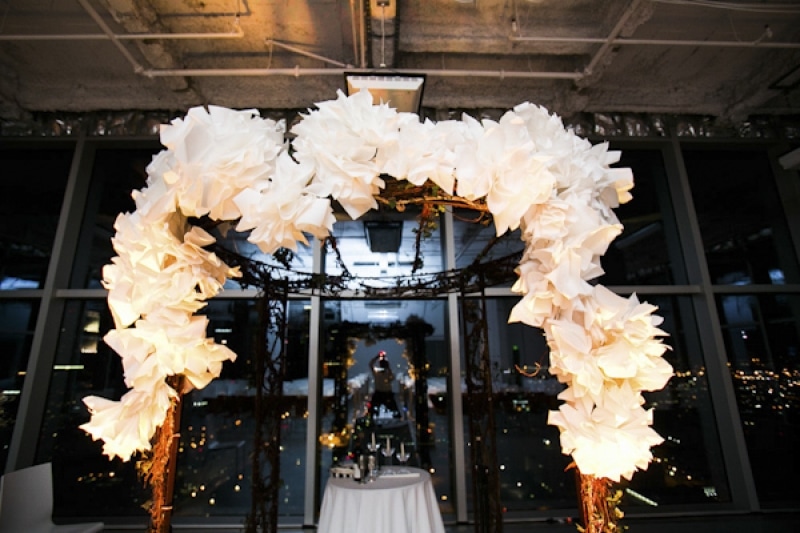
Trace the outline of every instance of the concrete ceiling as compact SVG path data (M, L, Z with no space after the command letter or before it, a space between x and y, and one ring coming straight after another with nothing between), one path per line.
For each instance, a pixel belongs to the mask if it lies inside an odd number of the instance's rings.
M509 108L523 101L538 103L565 117L578 112L632 112L700 114L739 120L756 114L791 114L800 110L800 4L793 0L183 0L0 0L0 118L17 118L38 111L179 110L203 104L266 109L302 109L335 97L344 86L344 71L414 72L427 75L422 106L434 109Z

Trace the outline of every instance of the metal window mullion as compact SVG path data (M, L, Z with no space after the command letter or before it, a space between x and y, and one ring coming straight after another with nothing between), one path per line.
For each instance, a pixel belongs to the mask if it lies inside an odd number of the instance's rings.
M309 338L308 359L309 363L307 407L308 411L305 460L304 516L303 521L304 527L313 527L316 522L318 505L319 471L318 436L321 425L322 395L320 349L322 306L322 299L318 294L314 294L310 297L311 305L309 324ZM314 241L317 245L313 247L312 270L316 273L321 273L323 269L323 255L324 249L321 243Z
M689 282L700 286L700 293L692 296L698 329L706 366L708 383L712 401L712 408L715 415L723 459L734 505L738 509L759 511L759 504L732 380L727 364L727 355L716 306L715 296L705 255L702 238L686 169L683 160L680 143L674 131L671 136L671 146L664 154L683 255Z
M8 472L33 465L46 404L51 375L57 346L65 301L57 297L57 291L68 286L71 267L79 234L91 173L93 150L87 145L85 132L81 132L77 140L66 186L41 299L15 425L10 445L6 468Z
M447 320L449 340L449 361L450 371L448 377L448 386L450 402L450 435L452 447L452 478L454 482L456 517L457 523L466 523L468 519L467 506L466 467L464 439L464 428L463 405L461 391L461 343L458 295L450 292L447 296ZM454 231L452 211L449 207L441 217L443 227L442 238L444 248L445 270L456 270Z
M800 183L798 170L785 170L777 161L780 156L792 149L788 143L782 143L778 146L771 148L768 152L771 167L775 180L780 203L784 213L788 230L788 238L792 241L796 264L800 264L800 211L797 207L800 203Z

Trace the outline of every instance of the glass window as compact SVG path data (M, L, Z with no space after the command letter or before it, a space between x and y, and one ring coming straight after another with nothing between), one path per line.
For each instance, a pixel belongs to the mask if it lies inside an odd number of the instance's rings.
M37 453L37 461L54 461L56 499L54 516L97 516L99 507L105 516L145 518L141 505L149 498L149 491L136 476L135 461L108 460L102 453L102 443L94 441L78 427L90 418L81 399L91 394L117 400L127 390L122 380L121 360L101 339L113 325L105 300L68 302ZM184 399L175 496L175 519L208 516L244 516L250 512L254 415L253 341L257 324L257 314L254 301L214 299L204 310L210 321L208 335L237 353L237 361L224 363L221 377L204 389L190 392ZM285 515L302 515L305 477L304 456L308 397L289 388L283 400L286 415L282 423L282 438L280 512ZM296 383L307 379L308 329L308 301L290 301L288 314L287 381Z
M650 296L640 299L658 307L657 314L664 318L661 328L670 335L663 340L671 349L666 352L664 357L673 367L675 374L663 390L644 394L646 401L645 408L653 408L654 422L653 427L664 439L663 443L653 448L653 460L646 471L637 472L631 481L620 485L624 491L623 510L634 512L659 512L660 506L722 503L731 501L730 489L722 460L721 444L709 389L704 355L701 348L695 315L691 298L686 296Z
M29 289L42 289L50 259L73 153L73 149L30 149L18 147L0 150L0 166L2 173L0 180L0 290Z
M62 333L58 343L36 455L36 462L53 461L54 495L54 517L83 517L101 514L118 517L145 517L142 505L149 497L136 475L135 460L123 462L118 459L111 461L102 454L102 443L93 439L78 427L90 419L82 400L84 396L95 395L117 400L125 391L120 358L101 339L113 325L105 300L76 300L66 302L61 327Z
M561 453L558 428L547 425L548 410L557 409L559 402L556 397L564 388L547 370L549 354L542 331L519 323L508 324L508 317L513 306L518 302L518 298L493 298L486 301L486 318L488 327L497 454L497 465L499 469L500 497L503 506L510 512L570 508L576 506L574 477L565 471L571 459ZM473 511L474 492L472 470L467 471L468 508ZM469 425L465 422L466 461L471 464ZM470 402L464 385L464 409L470 409ZM465 420L469 419L470 413L465 411ZM461 369L466 373L466 364Z
M714 150L686 149L683 154L689 179L712 283L730 285L771 284L795 283L799 280L795 250L788 235L786 223L766 152L742 149Z
M114 224L119 213L135 211L135 204L131 196L132 191L143 188L147 182L145 169L159 149L155 145L151 148L101 149L96 151L90 187L83 220L78 250L75 256L71 284L71 288L101 288L102 269L116 254L113 249L111 239L115 235Z
M518 262L525 245L521 238L521 230L509 231L497 238L496 229L489 218L477 212L463 209L456 209L453 213L454 239L456 268L462 269L472 265L475 261L485 263L511 256L520 256L515 259L514 266ZM494 274L500 279L506 280L497 285L510 287L516 279L511 268L507 272L503 266L504 271Z
M37 301L1 300L0 305L0 467L4 471L19 404L20 397L25 377L39 305Z
M546 424L548 411L557 409L561 402L556 397L563 387L548 371L549 357L542 331L520 324L506 324L508 314L517 301L514 297L488 300L487 307L492 368L501 502L510 511L540 511L575 508L577 504L574 474L565 470L571 459L561 453L558 428ZM706 378L705 368L689 297L658 297L647 298L664 318L662 328L670 334L666 341L672 348L665 356L677 372L664 390L646 394L647 407L654 409L654 428L666 441L653 449L654 459L647 471L638 471L630 482L623 481L618 487L624 491L622 509L626 512L640 512L666 505L712 503L730 501L728 484L721 458L720 444ZM472 494L471 475L466 489Z
M254 301L214 299L204 313L210 318L209 335L238 354L236 362L225 362L221 376L203 389L190 392L183 403L178 472L175 491L176 517L230 516L247 516L251 510L252 495L253 453L256 448L254 402L256 384L264 381L268 376L257 379L254 373L255 338L258 331L258 310ZM281 432L279 511L281 516L302 516L305 480L305 449L308 409L308 334L309 302L289 301L286 352L286 380L280 406L274 404L275 399L265 398L272 408L282 411ZM263 456L260 460L263 476L269 475L269 466Z
M606 273L599 281L605 285L642 285L686 283L673 212L661 150L633 150L623 149L621 161L613 166L621 168L631 168L634 178L633 199L614 210L623 226L623 233L614 240L600 261Z
M133 211L136 207L131 195L132 191L145 188L147 176L146 169L159 149L154 144L152 148L101 149L96 152L89 196L83 222L79 251L75 257L72 288L101 288L102 269L116 254L112 247L111 238L115 235L114 222L120 213ZM281 262L264 253L255 245L247 241L248 233L234 231L235 224L225 223L216 225L206 224L206 228L217 240L221 247L248 260L255 261L300 272L311 272L311 246L300 244L296 253L283 253L285 261ZM242 288L242 284L235 279L226 280L225 288L230 289ZM290 271L281 270L289 280L293 277ZM238 260L231 258L227 262L233 265Z
M796 480L800 472L796 451L800 448L800 295L746 294L717 295L717 304L736 396L758 495L764 507L776 507L787 503L795 505L800 501L800 494L796 489Z
M331 466L368 453L373 437L380 448L378 454L381 464L400 464L396 454L402 448L410 455L409 464L430 470L443 513L452 513L454 500L450 474L451 462L447 391L448 356L444 300L362 300L326 302L324 310L324 403L321 415L322 433L319 439L321 452L320 479L326 480ZM396 453L389 457L382 456L387 440ZM324 489L324 480L320 487L320 499Z
M432 274L444 271L442 256L439 221L433 228L427 228L420 233L419 224L416 218L419 210L412 206L402 213L368 213L358 220L340 220L335 223L332 234L335 245L328 246L325 262L325 270L328 275L337 276L347 272L356 277L363 287L388 288L398 285L397 278L404 276ZM354 290L361 288L354 282L344 288ZM417 238L419 234L419 254L417 256Z

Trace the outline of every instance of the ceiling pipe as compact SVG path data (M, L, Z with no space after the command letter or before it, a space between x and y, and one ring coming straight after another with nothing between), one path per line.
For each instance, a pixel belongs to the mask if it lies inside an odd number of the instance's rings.
M355 0L349 0L350 12L352 34L353 48L353 61L358 63L359 55L359 51L358 47L359 43L358 31L359 27L356 9L355 8Z
M666 46L716 47L754 48L800 49L800 43L778 42L769 42L761 40L751 41L728 41L694 40L645 39L644 39L616 38L611 40L611 45ZM528 37L511 35L508 39L514 42L528 42L562 44L599 44L608 42L608 38L560 37L538 37L534 36Z
M136 73L140 73L145 70L127 49L120 41L111 29L93 8L89 5L88 0L78 0L80 4L100 28L111 40L111 41L128 61L131 65Z
M151 40L191 40L214 39L236 39L244 37L244 32L238 28L231 32L185 33L150 33L116 34L108 35L104 33L90 34L0 34L0 41L104 41L115 40L128 41ZM649 39L617 38L611 41L611 45L712 47L729 48L800 49L800 43L786 42L776 42L760 40L750 41L691 40ZM513 42L529 42L547 44L601 44L607 42L607 38L597 37L570 37L520 36L512 35L507 38ZM356 58L362 56L355 45L354 52Z
M354 66L346 64L333 59L322 56L282 42L271 39L266 39L265 41L270 47L274 46L280 48L311 58L340 67L351 68Z
M610 33L584 70L585 75L591 75L594 69L599 63L613 45L613 41L618 38L625 25L636 10L641 2L641 0L633 0L623 13Z
M131 65L135 73L143 74L148 70L143 67L123 44L123 40L170 39L221 39L240 38L244 36L236 18L235 31L230 33L158 33L118 35L109 27L95 9L89 4L88 0L77 0L86 13L91 17L101 30L103 34L24 36L26 35L0 35L0 40L16 40L20 41L29 40L91 40L95 39L110 40Z
M366 38L367 40L366 31L366 23L365 4L363 0L356 0L359 5L359 20L361 21L360 26L360 68L367 68L366 49L367 51Z
M395 57L397 34L397 0L369 0L370 8L369 21L371 44L371 65L375 68L392 68L396 65Z
M522 43L526 42L556 44L600 44L604 45L597 53L587 69L588 74L611 45L665 46L716 47L749 48L754 47L784 49L800 49L800 43L782 42L772 42L765 40L773 36L768 26L763 35L754 41L689 40L651 39L621 38L619 35L641 0L634 0L626 9L611 32L608 37L565 37L543 36L523 36L519 34L517 6L516 0L513 1L514 15L512 22L512 34L508 36L509 41Z
M179 76L200 77L233 76L253 77L262 76L289 76L293 77L310 76L342 76L346 73L353 73L376 74L374 69L301 68L299 68L242 68L220 69L147 69L139 73L150 78ZM576 72L518 71L490 70L408 69L392 69L385 72L389 74L396 74L423 75L435 77L486 77L502 79L512 78L521 79L552 79L575 80L582 78L584 74Z
M103 33L91 34L0 34L0 41L73 41L104 40L119 41L126 40L130 41L147 40L171 40L234 39L243 38L244 34L236 17L233 30L229 32L183 33L145 33L115 34L105 23L94 8L84 0L79 0L80 4L87 13L103 31Z
M240 29L234 32L220 33L145 33L123 34L50 34L44 35L22 34L0 34L0 41L61 41L110 40L126 40L130 41L143 40L176 40L229 39L240 38L244 36L244 32Z

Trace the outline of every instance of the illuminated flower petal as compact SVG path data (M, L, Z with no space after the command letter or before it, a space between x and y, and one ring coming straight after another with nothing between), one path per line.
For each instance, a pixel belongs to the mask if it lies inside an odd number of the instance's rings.
M321 103L291 130L296 137L291 154L283 140L284 123L261 119L255 111L235 111L217 107L195 108L162 129L163 150L148 166L147 187L132 194L137 211L117 217L112 243L117 254L102 272L115 328L104 339L120 355L129 392L118 402L92 397L85 400L93 415L83 429L105 442L104 454L125 458L146 448L176 392L164 383L168 376L181 374L199 389L221 374L222 362L235 359L235 353L206 337L207 320L194 315L221 289L226 279L239 274L206 249L215 241L210 234L189 224L190 217L208 217L250 232L249 240L270 254L279 248L294 249L310 235L324 240L334 225L331 201L337 201L354 220L377 205L375 197L385 185L380 176L385 173L420 187L430 181L446 193L485 205L493 218L497 235L520 227L525 246L512 290L522 296L508 318L544 329L550 352L550 372L568 386L558 397L565 403L548 420L560 428L562 451L572 455L582 473L618 480L646 467L652 457L650 448L662 440L652 429L652 411L645 410L641 391L661 389L672 374L656 308L589 283L603 274L600 258L623 229L613 209L630 199L633 179L630 169L610 168L621 157L605 143L593 145L565 128L561 120L543 108L525 102L496 120L476 120L464 114L461 121L421 122L417 116L372 103L372 96L365 90L349 97L340 92L336 100Z
M124 461L128 460L135 452L150 450L150 439L156 429L163 423L172 398L176 396L176 392L163 381L153 388L145 390L139 389L130 390L117 402L94 396L85 397L83 400L92 415L90 422L79 426L96 440L100 439L104 441L103 452L110 458L117 456Z

